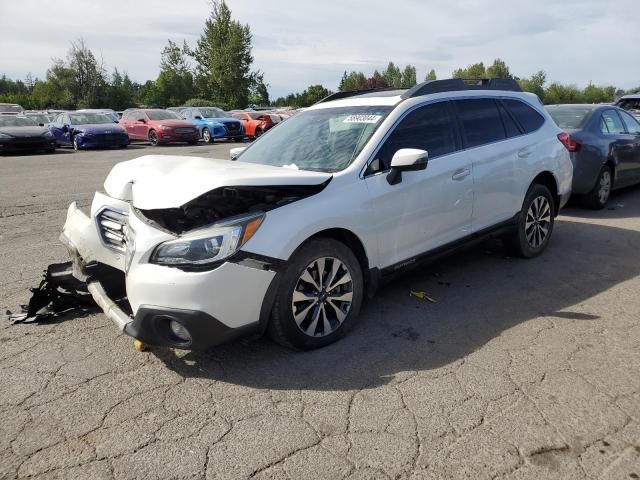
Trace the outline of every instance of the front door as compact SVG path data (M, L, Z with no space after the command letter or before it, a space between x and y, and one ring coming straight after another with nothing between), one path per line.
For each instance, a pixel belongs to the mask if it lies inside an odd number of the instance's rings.
M473 178L471 162L465 152L457 151L459 145L456 125L448 102L441 102L419 107L408 114L396 127L378 151L365 174L365 179L370 195L370 205L378 236L378 245L383 267L400 264L416 256L470 234L473 203ZM402 173L402 181L394 185L389 184L387 177L393 155L401 148L413 148L425 150L429 153L428 166L423 170Z

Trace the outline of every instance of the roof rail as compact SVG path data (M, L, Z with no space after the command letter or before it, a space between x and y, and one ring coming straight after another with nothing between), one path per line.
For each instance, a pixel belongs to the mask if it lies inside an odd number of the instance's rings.
M374 92L381 91L398 90L394 87L384 87L382 88L369 88L361 89L346 91L341 91L331 94L315 103L318 104L330 101L337 100L354 96Z
M416 85L402 94L402 98L405 99L430 94L452 91L477 90L497 90L523 92L520 86L515 79L499 78L483 78L481 79L448 79L427 81Z

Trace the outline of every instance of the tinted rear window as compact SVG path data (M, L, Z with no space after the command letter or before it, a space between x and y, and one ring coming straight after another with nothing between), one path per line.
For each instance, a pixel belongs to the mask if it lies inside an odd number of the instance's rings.
M523 129L525 134L530 133L540 128L544 122L544 117L541 115L534 109L523 102L518 100L506 99L505 98L504 103L519 124Z
M589 107L569 106L555 106L547 108L547 111L558 126L563 129L578 129L582 127L587 116L593 109Z
M506 138L505 130L500 116L496 102L492 99L470 99L455 101L454 103L457 109L458 115L461 121L468 148L474 147L502 140Z

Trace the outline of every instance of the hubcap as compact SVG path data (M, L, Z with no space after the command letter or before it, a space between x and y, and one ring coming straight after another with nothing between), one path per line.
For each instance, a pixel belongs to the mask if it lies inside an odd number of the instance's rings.
M600 177L598 194L599 200L601 204L605 204L609 198L611 187L611 175L608 170L604 170Z
M551 210L549 202L545 196L539 196L534 199L529 208L527 213L525 225L525 231L528 243L533 248L538 248L543 244L547 237L551 223Z
M351 307L353 299L353 284L351 274L344 263L334 257L323 257L313 261L304 269L297 282L293 292L292 301L292 309L295 321L301 331L305 334L312 337L324 337L335 331L343 322L347 316Z
M208 129L205 129L203 132L203 140L207 143L209 143L211 137L210 133Z

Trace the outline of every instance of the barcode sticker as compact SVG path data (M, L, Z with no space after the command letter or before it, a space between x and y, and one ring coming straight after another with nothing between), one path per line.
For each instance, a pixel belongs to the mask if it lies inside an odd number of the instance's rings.
M373 124L378 122L382 117L382 115L375 115L357 114L355 115L350 115L346 117L343 121L343 123L364 123Z

